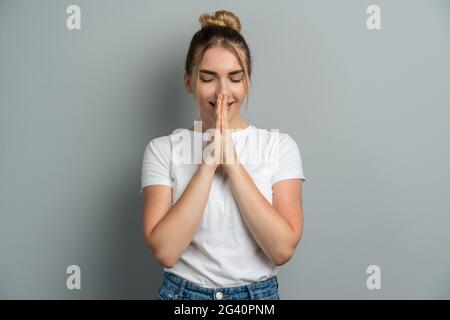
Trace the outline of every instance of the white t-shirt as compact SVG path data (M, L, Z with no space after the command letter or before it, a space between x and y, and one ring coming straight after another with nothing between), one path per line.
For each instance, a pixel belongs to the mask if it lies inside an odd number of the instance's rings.
M173 267L164 269L203 287L214 288L246 285L265 280L278 273L278 266L274 265L258 245L242 217L226 176L216 171L213 180L208 199L200 225L189 246ZM288 134L273 130L259 129L249 124L247 128L231 133L239 159L263 195L272 205L272 185L280 180L299 178L305 181L300 151L296 143ZM201 162L202 151L208 142L209 133L196 132L186 129L177 129L172 134L152 139L146 147L142 161L141 193L145 186L157 184L166 185L172 187L173 204L179 199ZM181 146L188 146L193 152L186 153Z

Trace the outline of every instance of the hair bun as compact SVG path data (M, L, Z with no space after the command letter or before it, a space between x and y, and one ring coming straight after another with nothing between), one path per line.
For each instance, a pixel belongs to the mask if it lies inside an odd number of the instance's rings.
M208 26L224 26L229 27L236 30L239 34L241 30L241 26L239 18L231 12L225 10L215 11L214 17L206 13L201 15L199 19L202 28Z

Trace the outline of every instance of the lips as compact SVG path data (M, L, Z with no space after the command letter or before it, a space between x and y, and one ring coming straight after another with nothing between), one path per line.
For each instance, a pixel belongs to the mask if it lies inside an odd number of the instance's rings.
M216 107L215 103L211 102L208 103L214 108ZM235 103L233 102L229 103L228 104L228 108L233 104Z

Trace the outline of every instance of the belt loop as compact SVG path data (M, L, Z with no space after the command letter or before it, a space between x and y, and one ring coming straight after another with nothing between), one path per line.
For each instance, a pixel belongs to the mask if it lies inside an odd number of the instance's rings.
M250 299L248 300L254 300L254 296L252 287L250 286L252 285L246 285L247 289L249 293Z
M188 281L183 279L181 284L180 285L179 290L177 294L177 299L182 299L183 297L183 291L187 282Z

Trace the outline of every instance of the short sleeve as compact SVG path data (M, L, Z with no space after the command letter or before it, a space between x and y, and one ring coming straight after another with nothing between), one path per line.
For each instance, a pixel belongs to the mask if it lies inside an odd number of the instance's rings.
M281 133L274 139L271 153L272 157L271 161L272 175L271 183L272 185L282 180L299 178L306 182L306 177L304 177L302 159L300 150L294 139L288 133Z
M159 137L161 138L156 138L150 141L146 147L144 153L142 163L141 186L140 193L142 193L144 187L151 185L158 185L160 184L172 187L171 169L170 158L171 153L170 144L170 140L165 137Z

